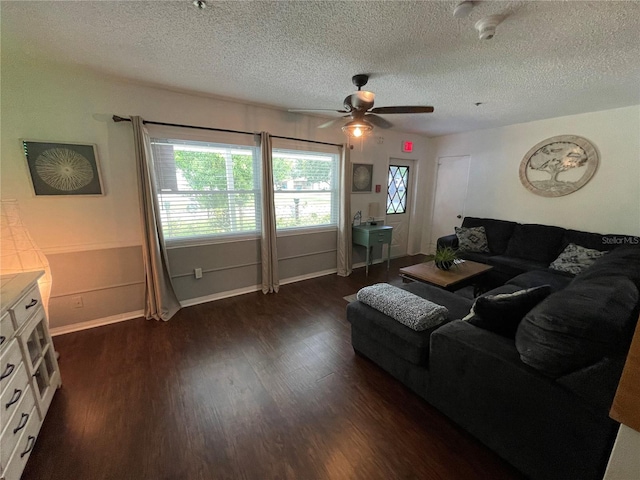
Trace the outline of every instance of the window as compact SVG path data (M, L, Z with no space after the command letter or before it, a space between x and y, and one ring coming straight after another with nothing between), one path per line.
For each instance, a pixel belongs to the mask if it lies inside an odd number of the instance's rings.
M390 165L389 168L387 205L386 214L402 214L406 212L408 179L409 173L409 167L405 166L400 166Z
M274 198L276 221L276 226L278 230L303 227L332 226L337 225L338 207L338 155L334 154L289 150L273 149Z
M245 234L257 234L260 229L260 180L257 148L248 146L151 138L157 182L157 193L160 206L162 226L165 238L168 242L189 239L197 239Z

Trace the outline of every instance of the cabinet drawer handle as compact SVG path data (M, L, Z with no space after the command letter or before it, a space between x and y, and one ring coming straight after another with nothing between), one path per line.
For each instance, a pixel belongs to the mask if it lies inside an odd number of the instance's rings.
M6 342L6 338L3 334L1 337L0 335L0 345L4 344L5 340Z
M15 434L26 426L27 423L29 418L29 414L25 413L22 413L20 422L18 426L13 430L13 434Z
M0 380L2 380L11 375L13 372L15 368L15 366L14 364L10 364L8 363L4 371L0 376Z
M22 458L26 455L33 449L35 441L35 437L30 435L28 437L27 447L20 455L21 459Z
M25 309L28 309L38 304L38 300L33 298L29 304L25 306Z
M11 399L5 406L6 410L7 409L12 405L18 402L21 397L22 393L22 390L16 389L15 389L13 395Z

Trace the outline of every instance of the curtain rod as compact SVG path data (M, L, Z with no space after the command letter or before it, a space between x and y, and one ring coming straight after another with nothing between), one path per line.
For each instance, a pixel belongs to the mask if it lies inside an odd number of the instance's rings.
M159 122L143 120L143 124L151 124L155 125L194 129L232 133L251 135L259 135L259 133L225 129L188 125ZM273 138L297 141L341 147L344 145L325 142L289 137L277 136L269 135ZM112 120L117 123L126 121L131 122L130 118L121 117L113 114Z
M270 135L273 138L289 140L306 142L311 143L326 145L339 147L343 147L343 145L341 144L337 144L312 140L289 137Z
M143 124L149 124L165 126L196 129L202 130L217 131L231 133L243 134L255 136L259 133L216 128L178 124L159 122L143 120ZM131 122L131 118L126 118L115 115L114 114L112 118L115 123L126 121Z

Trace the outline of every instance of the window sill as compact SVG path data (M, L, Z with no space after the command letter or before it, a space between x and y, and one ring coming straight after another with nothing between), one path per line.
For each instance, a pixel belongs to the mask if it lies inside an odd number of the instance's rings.
M244 235L233 235L213 237L194 238L194 237L177 240L166 240L166 247L168 250L193 247L220 244L248 241L260 240L261 236L255 233ZM332 232L337 231L337 226L331 225L325 226L290 228L276 231L276 237L281 237L296 236Z
M282 229L276 231L276 236L278 237L297 236L302 235L322 233L329 232L333 232L337 231L337 226L333 225L325 225L327 226L322 226L302 227Z
M260 233L250 233L252 234L236 235L232 234L228 235L212 237L193 237L181 239L169 240L166 241L166 247L168 250L201 246L249 241L260 240Z

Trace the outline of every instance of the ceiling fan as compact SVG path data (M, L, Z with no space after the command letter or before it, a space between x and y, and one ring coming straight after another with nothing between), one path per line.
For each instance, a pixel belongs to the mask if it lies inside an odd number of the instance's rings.
M394 125L382 117L378 114L409 114L430 113L434 111L433 106L399 106L379 107L373 108L375 95L369 91L361 90L362 87L367 84L369 77L367 74L357 74L352 77L352 81L358 90L344 99L343 106L345 108L339 110L327 109L289 109L289 112L314 112L329 111L348 114L341 118L351 117L351 121L347 122L342 128L343 132L351 137L360 137L365 135L373 129L374 125L381 128L389 128ZM341 119L337 118L323 124L317 128L327 128Z

